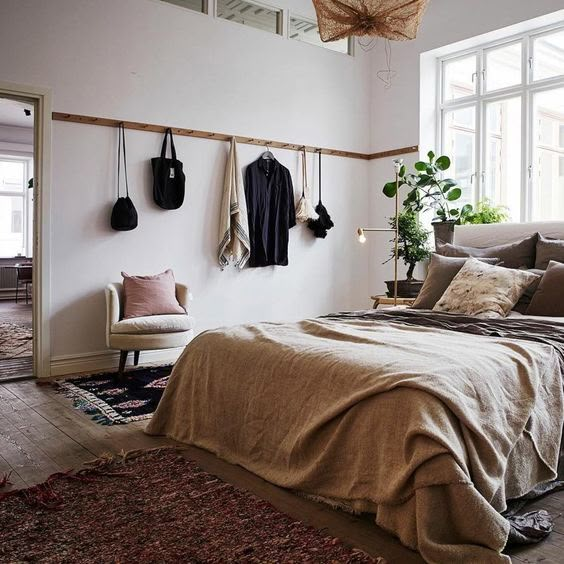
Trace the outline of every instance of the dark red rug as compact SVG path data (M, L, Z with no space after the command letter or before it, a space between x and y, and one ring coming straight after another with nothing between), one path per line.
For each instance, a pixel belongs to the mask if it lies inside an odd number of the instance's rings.
M124 456L98 459L87 468L73 473L52 475L45 483L31 488L0 494L0 562L40 562L45 563L116 562L250 563L367 563L376 561L364 553L346 546L340 541L285 515L266 502L247 492L239 490L206 472L171 448L146 451L137 451Z

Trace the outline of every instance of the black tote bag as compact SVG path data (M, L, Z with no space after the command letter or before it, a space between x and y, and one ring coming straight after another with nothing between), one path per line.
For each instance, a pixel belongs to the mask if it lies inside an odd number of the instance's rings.
M152 158L151 160L153 175L153 194L155 203L162 208L169 210L178 209L183 203L185 195L185 175L183 171L183 163L177 159L171 128L168 128L165 133L160 157ZM166 158L167 138L170 135L171 153L171 158Z
M135 229L138 224L138 215L135 207L129 196L127 171L125 137L125 129L123 123L120 123L118 127L118 159L117 200L113 207L111 217L111 226L114 230L121 231L129 231ZM120 197L120 185L121 163L122 145L123 147L123 153L124 173L126 189L126 197Z

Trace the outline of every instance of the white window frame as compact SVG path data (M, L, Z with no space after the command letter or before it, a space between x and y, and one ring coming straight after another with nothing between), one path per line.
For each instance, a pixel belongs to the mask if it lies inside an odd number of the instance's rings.
M476 110L476 152L474 177L474 204L485 197L487 147L484 142L486 129L486 115L485 108L488 103L520 96L522 100L521 141L521 200L520 221L530 221L532 217L532 194L535 173L534 160L534 145L532 137L534 130L534 107L533 100L536 93L557 88L564 88L564 76L533 81L534 55L533 50L534 40L542 36L564 30L564 21L550 26L484 44L477 47L454 53L437 59L436 110L437 119L435 136L437 149L443 153L445 113L451 110L474 106ZM485 88L487 78L486 53L490 50L519 42L522 44L522 84L487 92ZM444 65L448 62L470 56L475 55L477 60L476 75L476 94L451 101L443 101Z
M318 28L318 23L316 19L311 17L305 16L289 9L287 19L287 38L293 41L297 41L300 43L315 47L324 49L340 55L353 56L354 54L354 44L355 44L353 36L346 37L347 43L347 49L346 53L332 49L324 43L322 45L318 45L290 37L291 22L291 18L295 18L316 25Z
M268 33L273 36L284 37L285 33L286 17L285 10L277 6L263 2L259 0L244 0L244 1L257 7L278 13L276 31L272 32L267 30L261 29L251 25L229 20L218 15L218 4L217 0L213 0L213 16L216 21L227 22L232 25L234 24L258 31L262 33Z
M32 257L33 242L32 229L32 222L33 222L31 201L32 201L33 190L28 189L27 185L28 179L32 178L33 172L33 160L31 157L8 155L0 154L0 161L6 161L23 163L24 167L24 180L23 191L0 191L0 196L15 197L21 197L23 201L22 211L23 210L22 224L23 236L23 252L25 257ZM6 257L1 255L0 258L15 258L12 256Z

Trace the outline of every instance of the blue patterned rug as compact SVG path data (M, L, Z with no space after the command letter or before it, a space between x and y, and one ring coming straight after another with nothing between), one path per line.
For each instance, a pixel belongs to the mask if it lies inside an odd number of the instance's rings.
M86 377L65 380L56 383L57 390L73 401L74 407L92 416L93 420L100 424L107 425L124 424L150 418L156 409L168 381L169 376L172 370L172 365L166 366L142 368L125 372L124 377L120 380L116 373L104 373Z

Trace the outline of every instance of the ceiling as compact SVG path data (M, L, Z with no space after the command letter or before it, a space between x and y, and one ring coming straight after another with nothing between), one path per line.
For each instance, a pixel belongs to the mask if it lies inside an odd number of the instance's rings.
M28 103L2 98L0 98L0 125L23 127L33 127L33 105ZM31 116L26 116L23 109L27 109L31 111Z

